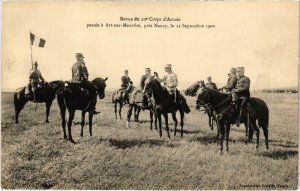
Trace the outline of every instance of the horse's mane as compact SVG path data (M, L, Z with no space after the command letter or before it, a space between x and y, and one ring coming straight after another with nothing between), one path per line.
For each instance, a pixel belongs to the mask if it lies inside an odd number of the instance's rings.
M210 98L212 102L217 103L227 98L229 97L227 96L231 96L230 95L223 93L220 92L214 89L210 88L206 87L208 88L206 88L209 95L209 99Z
M152 89L152 90L155 95L153 95L157 98L161 96L165 97L169 96L169 94L167 90L168 89L163 88L160 83L160 82L154 79L152 79L152 81L151 79L147 85Z

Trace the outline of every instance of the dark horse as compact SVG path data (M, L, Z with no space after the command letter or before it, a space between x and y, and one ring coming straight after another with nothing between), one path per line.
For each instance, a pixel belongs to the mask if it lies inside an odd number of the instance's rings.
M192 96L192 97L197 95L197 92L200 87L204 85L204 81L197 81L184 91L186 96ZM213 113L214 111L209 110L205 108L204 109L205 113L207 113L208 117L209 125L211 128L212 131L214 128L214 124L216 124L216 119L214 114ZM219 137L219 130L217 125L217 129L218 135Z
M175 122L174 137L176 134L177 129L176 131L178 121L177 120L176 116L176 112L179 111L181 119L180 123L181 127L181 137L184 137L183 136L184 114L185 110L183 106L183 101L185 101L185 99L178 91L177 93L178 97L177 95L176 103L174 103L174 99L165 88L162 87L160 83L157 80L153 79L146 84L145 89L145 95L148 96L151 101L159 123L159 133L161 138L162 136L162 130L161 115L163 115L165 119L165 122L168 138L170 138L168 122L168 113L172 114L173 121ZM187 109L189 110L188 106L186 105Z
M132 115L132 111L134 110L134 120L135 122L139 122L139 114L143 107L143 103L146 98L146 103L143 108L150 111L150 128L152 131L153 121L153 117L154 113L153 111L153 107L150 100L147 99L142 91L143 90L133 90L129 95L129 108L127 114L127 127L129 127L131 115ZM155 129L157 129L157 119L155 116Z
M64 87L64 82L62 81L54 81L50 82L46 82L36 89L36 102L41 103L45 102L46 104L46 118L45 122L49 124L49 118L48 120L50 109L50 108L58 90ZM25 91L26 87L22 87L22 88L17 89L15 93L14 94L15 117L15 123L16 123L20 122L18 118L21 111L25 105L28 101L33 101L33 98L32 91L30 96L28 98L25 94Z
M229 151L228 144L229 140L230 126L235 123L236 115L236 109L231 100L231 95L225 94L209 88L206 88L205 85L199 88L196 104L196 108L203 107L207 107L211 110L215 110L217 116L217 120L220 131L221 137L221 154L223 150L223 141L226 136L226 152ZM250 98L246 108L245 108L241 117L241 123L244 123L247 128L250 128L249 135L249 140L251 141L253 133L253 130L256 131L257 141L256 149L259 145L259 130L258 126L262 128L264 133L265 139L266 149L270 148L269 147L268 142L268 132L269 116L269 112L268 108L266 104L263 100L256 98ZM258 121L258 125L257 127L256 121Z
M69 113L68 127L68 131L69 139L72 143L76 143L75 142L72 137L71 128L75 113L76 110L82 110L81 133L81 138L83 135L83 129L85 122L85 113L89 111L89 128L90 136L92 136L92 126L93 112L96 104L97 103L93 101L98 94L99 99L103 99L105 97L105 93L106 83L107 78L104 79L100 78L95 78L92 82L94 89L92 90L82 89L83 86L70 84L57 93L57 98L60 109L62 122L61 122L63 129L64 139L68 139L67 138L65 127L66 126L65 113L67 108Z

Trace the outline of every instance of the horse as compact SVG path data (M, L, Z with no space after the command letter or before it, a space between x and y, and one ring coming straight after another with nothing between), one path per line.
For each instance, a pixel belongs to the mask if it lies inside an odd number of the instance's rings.
M115 118L116 119L118 118L118 114L119 114L119 118L122 119L122 115L121 114L122 108L124 104L125 100L123 96L122 97L122 92L121 90L117 90L113 93L112 98L112 103L114 104ZM119 103L119 111L117 111L117 106Z
M189 87L184 91L185 95L194 97L195 96L197 95L197 90L198 92L199 87L204 85L204 81L198 81L196 82ZM205 108L204 109L205 113L207 113L208 117L209 128L210 126L212 131L213 129L214 131L214 124L218 123L216 121L216 119L214 114L213 112L215 111L211 111ZM217 125L217 129L218 135L216 136L219 136L219 130Z
M221 138L221 145L220 150L222 154L223 150L223 140L226 135L226 152L230 151L228 145L229 140L230 126L235 123L236 115L236 109L231 100L231 95L225 94L215 90L208 88L206 88L205 85L199 88L196 104L197 108L201 107L206 107L210 110L215 110L217 117L217 122L220 130ZM243 111L243 115L241 117L241 123L244 123L247 128L251 127L250 128L250 132L249 139L252 139L253 131L256 131L256 135L257 139L256 144L256 148L260 147L259 146L259 130L258 126L262 128L264 133L266 147L267 151L269 149L268 138L269 113L269 110L266 103L262 100L258 98L251 97L248 102L247 107L247 112ZM257 127L256 121L258 121L258 125Z
M45 122L49 124L49 119L48 119L52 103L56 96L57 91L62 88L64 87L64 82L60 80L49 82L44 82L41 86L36 89L36 99L37 103L46 103L46 118ZM15 91L14 96L15 117L15 123L19 123L19 115L21 111L25 105L28 101L33 101L33 93L31 92L29 96L29 97L25 95L25 91L26 87L21 87Z
M133 109L134 111L134 120L135 122L139 122L139 116L140 112L142 109L149 110L150 112L150 128L152 131L153 127L153 117L154 113L153 111L153 107L150 100L148 100L142 91L142 90L137 89L139 90L134 90L130 93L129 94L129 108L127 114L127 128L129 128L130 124L130 120L132 113ZM155 129L157 129L157 119L155 114ZM145 98L147 103L143 107L143 102L145 102Z
M171 113L172 115L173 120L175 124L174 136L176 136L176 131L178 121L177 120L176 116L176 112L179 111L181 120L180 122L181 130L181 137L183 137L183 133L184 117L185 110L183 106L183 101L185 101L185 98L177 91L178 97L177 95L176 103L174 103L174 97L169 94L168 90L162 87L160 83L160 82L155 79L151 79L145 86L145 94L151 101L159 123L159 134L161 138L162 136L162 129L161 116L163 115L165 122L168 138L170 139L169 129L168 122L168 113ZM189 110L188 106L186 105L187 109ZM187 113L189 112L188 110Z
M76 142L73 140L71 131L72 121L74 119L75 111L78 110L82 111L81 132L80 136L83 137L83 130L85 122L85 113L89 111L89 132L92 137L92 123L95 105L96 105L96 101L92 101L96 99L98 94L99 99L103 99L105 96L106 81L108 78L103 79L101 78L96 78L91 82L94 89L89 91L81 87L84 86L70 84L62 89L57 94L57 99L60 110L62 122L61 123L63 129L64 139L68 139L67 138L65 127L66 126L65 113L67 108L69 113L68 125L68 129L69 141L75 144Z

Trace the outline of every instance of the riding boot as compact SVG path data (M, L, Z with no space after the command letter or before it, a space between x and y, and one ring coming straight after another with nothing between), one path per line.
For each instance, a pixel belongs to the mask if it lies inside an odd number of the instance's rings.
M96 111L96 109L97 97L96 97L94 98L93 99L92 103L94 106L92 109L93 114L98 114L102 112Z
M239 112L238 119L237 117L236 124L238 128L240 124L240 120L242 113L242 107Z
M33 92L33 102L37 102L36 98L36 94L34 90Z

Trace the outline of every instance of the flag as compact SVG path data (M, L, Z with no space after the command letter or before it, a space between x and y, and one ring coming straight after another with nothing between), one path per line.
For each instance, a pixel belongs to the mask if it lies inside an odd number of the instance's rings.
M38 47L42 47L42 49L45 45L45 41L46 42L44 39L40 38L39 37L35 35L30 32L30 41L32 46L34 45Z

